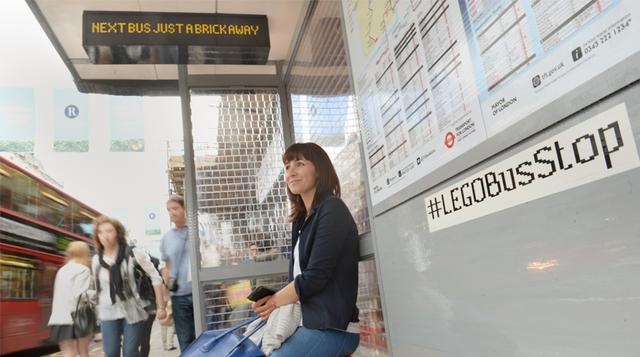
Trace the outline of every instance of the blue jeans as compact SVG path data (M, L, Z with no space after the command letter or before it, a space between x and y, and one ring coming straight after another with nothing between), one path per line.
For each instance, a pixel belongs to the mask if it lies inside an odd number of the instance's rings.
M355 351L359 343L359 335L354 333L332 329L321 330L311 329L301 326L282 344L279 349L275 350L270 357L340 357L348 355Z
M173 317L175 324L175 328L181 352L185 351L188 346L195 340L195 328L193 308L193 303L192 294L179 296L171 296Z
M117 320L101 321L101 328L103 339L103 348L105 357L120 357L121 345L121 338L122 340L122 355L125 357L139 357L140 335L145 321L143 321L133 324L127 323L125 319L119 319Z

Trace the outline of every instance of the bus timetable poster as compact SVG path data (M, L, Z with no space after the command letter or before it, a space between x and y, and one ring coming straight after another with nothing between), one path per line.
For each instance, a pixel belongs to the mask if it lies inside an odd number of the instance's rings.
M342 5L357 99L373 205L377 204L504 129L511 126L592 78L638 52L638 19L640 2L627 0L540 0L536 1L514 0L483 1L479 0L345 0Z

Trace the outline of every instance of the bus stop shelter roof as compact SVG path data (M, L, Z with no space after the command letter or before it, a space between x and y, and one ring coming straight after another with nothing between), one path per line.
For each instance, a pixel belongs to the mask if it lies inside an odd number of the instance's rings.
M294 53L298 36L304 23L312 1L307 0L52 0L26 0L32 11L74 78L77 87L80 92L122 95L176 95L178 91L178 66L174 64L92 64L82 44L82 11L123 11L191 13L221 13L266 15L269 23L270 49L267 64L261 65L189 64L188 69L189 76L206 76L211 79L211 87L255 87L275 85L279 62L287 64Z

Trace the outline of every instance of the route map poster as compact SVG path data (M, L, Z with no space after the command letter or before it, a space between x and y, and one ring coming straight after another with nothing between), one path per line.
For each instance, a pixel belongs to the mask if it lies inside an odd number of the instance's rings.
M637 17L640 11L640 1L619 0L344 0L342 4L369 179L372 203L377 204L494 135L515 124L541 108L639 51Z

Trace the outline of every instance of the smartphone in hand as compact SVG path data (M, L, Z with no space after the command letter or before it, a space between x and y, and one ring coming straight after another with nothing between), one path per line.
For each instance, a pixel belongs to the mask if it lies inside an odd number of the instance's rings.
M247 300L248 299L255 302L267 296L273 295L277 292L272 289L264 286L258 286L247 296Z

